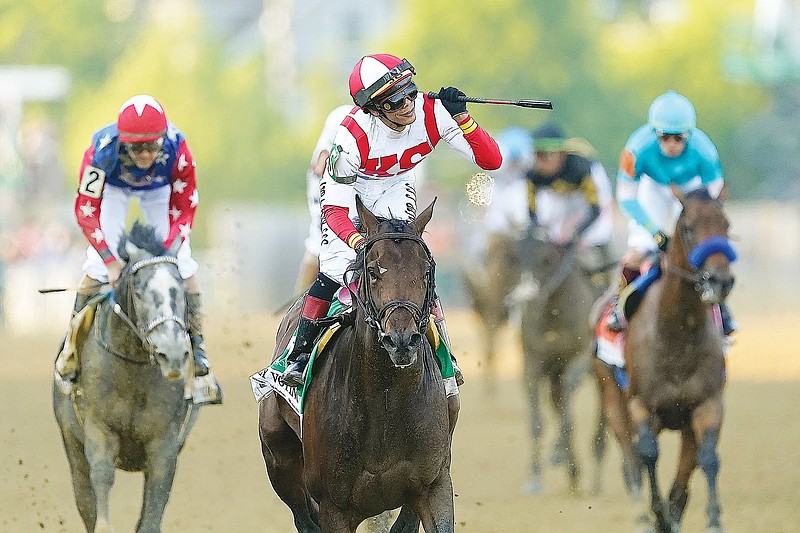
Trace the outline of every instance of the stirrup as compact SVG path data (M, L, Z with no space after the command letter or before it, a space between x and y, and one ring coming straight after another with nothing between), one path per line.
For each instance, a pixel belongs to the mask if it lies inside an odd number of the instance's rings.
M624 330L627 325L627 321L619 308L619 304L615 302L607 318L606 325L609 330L613 332L620 332Z
M210 364L204 352L199 349L193 350L193 359L194 377L202 377L208 375L210 370Z
M462 372L453 359L453 365L454 375L456 382L456 383L459 387L463 385L465 381L464 377Z
M304 383L304 372L310 359L310 354L306 353L301 353L289 364L287 366L282 375L284 381L287 385L295 387L301 387Z

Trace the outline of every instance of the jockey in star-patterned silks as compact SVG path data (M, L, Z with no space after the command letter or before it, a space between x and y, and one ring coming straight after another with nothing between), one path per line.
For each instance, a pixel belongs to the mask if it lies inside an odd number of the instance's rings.
M84 275L77 291L73 314L77 314L105 283L114 286L124 266L117 255L117 247L124 231L131 199L137 198L146 223L155 227L167 249L177 238L183 242L177 253L179 273L186 283L188 293L187 310L188 326L193 349L195 374L199 376L209 374L209 365L204 348L201 297L195 275L200 265L192 258L189 239L199 199L195 174L195 163L182 132L168 121L161 105L151 95L137 95L126 101L120 109L117 121L102 128L95 133L81 163L78 188L74 208L77 223L90 244L83 268ZM57 361L56 367L63 379L74 380L78 370L76 361Z
M684 194L699 188L706 188L712 197L718 197L724 185L723 175L717 149L706 133L696 127L696 112L690 100L674 91L668 91L655 99L649 108L648 123L640 127L631 134L620 156L616 194L619 206L629 220L628 251L623 259L623 273L619 298L608 317L607 326L612 331L621 331L626 325L624 309L635 309L645 288L632 283L660 251L664 251L682 208L669 187L675 184ZM720 305L724 334L729 335L738 329L725 303Z
M364 56L356 65L349 79L350 94L355 106L339 125L320 186L323 217L320 273L305 297L294 346L288 357L284 378L288 384L299 385L319 328L313 320L325 315L336 292L343 282L344 271L365 243L365 238L356 228L355 195L359 195L365 206L377 216L411 220L416 217L415 167L431 153L440 141L444 141L462 155L487 171L497 169L503 160L497 144L470 116L463 101L457 99L465 94L453 87L442 88L435 100L420 92L413 80L414 68L407 60L386 54ZM441 338L448 343L441 307L437 298L432 312ZM464 379L456 365L456 382Z

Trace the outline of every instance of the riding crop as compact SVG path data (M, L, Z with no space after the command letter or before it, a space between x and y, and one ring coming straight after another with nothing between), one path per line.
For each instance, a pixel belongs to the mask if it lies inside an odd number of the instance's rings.
M456 100L471 103L479 103L505 105L510 105L527 108L542 109L553 109L552 101L546 100L514 100L516 101L491 99L466 96L458 96ZM427 94L430 99L439 99L438 93L434 92L428 92Z

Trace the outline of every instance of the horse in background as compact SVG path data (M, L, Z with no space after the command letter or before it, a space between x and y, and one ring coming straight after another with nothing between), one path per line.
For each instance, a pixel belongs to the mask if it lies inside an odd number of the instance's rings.
M178 456L199 411L186 396L187 388L192 381L192 358L186 323L186 289L178 270L176 257L179 239L167 251L153 228L137 223L120 244L121 259L127 263L114 289L97 306L93 324L80 350L81 370L71 394L63 394L55 381L53 387L53 405L69 463L78 510L88 532L111 533L109 500L116 469L144 472L144 492L142 508L136 529L136 533L158 533L175 474Z
M595 360L595 369L603 391L610 424L613 428L630 468L645 468L651 492L650 510L654 518L653 525L658 533L670 533L679 530L688 497L688 485L691 474L698 465L704 473L708 487L706 532L722 533L717 482L719 465L717 449L723 416L723 389L725 382L724 341L721 329L714 317L714 306L724 301L733 287L734 278L729 265L737 258L728 238L729 222L721 205L727 194L727 188L715 200L704 188L684 195L674 186L673 191L683 208L662 263L662 275L646 292L638 310L629 318L624 349L625 363L629 377L629 389L623 393L608 367ZM676 475L666 501L662 499L657 478L656 466L659 455L658 436L663 429L678 430L681 438L680 455ZM633 494L640 492L641 473L626 472L626 483Z
M515 291L515 299L521 301L521 336L524 358L524 376L530 411L530 429L533 442L531 478L525 488L526 492L533 493L543 490L542 473L542 445L543 423L540 405L541 381L548 380L550 388L550 400L559 421L558 436L551 459L552 464L564 464L567 468L570 491L579 491L580 468L575 453L573 441L573 424L570 400L584 376L589 373L593 338L590 320L590 312L596 296L596 291L590 277L577 260L578 251L574 245L561 245L529 234L519 247L522 281ZM603 413L599 412L594 440L595 472L592 491L600 491L600 465L604 455L606 442Z
M458 395L447 397L442 376L429 341L425 338L434 291L434 261L421 236L433 213L433 203L412 222L379 219L366 209L357 196L356 207L367 236L366 246L355 262L361 280L354 298L354 324L340 329L310 367L314 377L306 390L302 421L279 394L269 393L259 402L259 431L265 463L274 490L292 511L296 530L301 533L353 533L362 521L390 509L402 508L392 528L393 533L417 533L421 521L426 532L454 532L453 488L450 475L451 439L458 412ZM282 355L291 333L298 306L293 306L279 328L275 357Z
M483 265L472 264L462 269L462 279L472 308L476 313L481 328L482 350L481 363L486 381L490 392L494 386L498 334L510 317L510 303L507 299L519 281L519 263L517 257L517 238L509 234L495 233L490 235Z

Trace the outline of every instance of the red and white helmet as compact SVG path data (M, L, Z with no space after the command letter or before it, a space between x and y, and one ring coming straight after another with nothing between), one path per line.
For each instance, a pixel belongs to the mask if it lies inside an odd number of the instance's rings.
M356 64L349 78L349 87L351 96L357 106L364 107L371 104L376 105L375 99L383 95L390 94L410 83L415 71L413 66L408 61L389 54L375 54L365 56Z
M154 141L164 136L167 130L167 120L162 107L152 96L141 94L132 97L121 106L118 116L117 125L120 142L134 143Z

